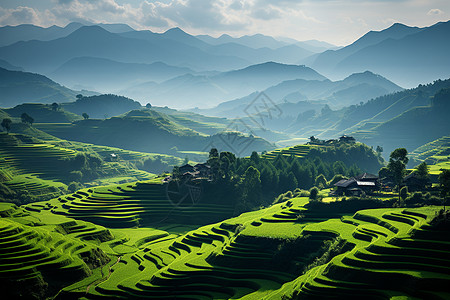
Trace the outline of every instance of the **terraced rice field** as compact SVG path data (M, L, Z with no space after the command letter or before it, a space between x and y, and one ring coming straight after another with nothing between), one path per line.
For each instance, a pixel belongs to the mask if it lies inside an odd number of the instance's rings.
M418 148L411 152L410 156L417 160L424 161L428 164L435 164L442 160L449 160L450 150L450 137L443 137L432 142L426 144Z
M85 298L92 299L103 297L171 299L178 297L185 299L279 299L283 296L319 299L357 296L361 299L388 299L393 296L441 299L448 299L449 293L447 287L450 282L449 233L436 231L426 224L439 208L409 209L385 209L361 211L354 215L331 219L319 213L310 212L303 207L307 200L299 198L261 211L248 213L220 223L205 226L174 239L164 238L150 243L135 253L122 256L121 262L114 267L110 278L96 286ZM336 256L328 263L314 267L315 260L325 256L324 245L337 242L341 243L341 254Z
M71 195L63 196L46 203L50 206L53 213L88 221L110 227L126 228L141 225L149 225L154 226L160 224L174 223L187 224L203 224L216 222L232 216L234 208L230 205L220 205L203 202L181 204L175 203L168 198L167 185L162 183L162 177L150 181L91 188L81 190ZM37 203L25 206L28 211L41 211L43 204Z
M300 158L304 157L309 153L310 149L320 147L318 146L308 145L302 144L304 145L298 145L290 147L279 149L274 150L262 155L262 157L269 159L274 159L279 155L288 156L292 156Z
M362 210L353 215L331 214L307 209L308 199L304 197L292 199L265 209L246 213L234 218L193 229L184 225L177 227L173 223L186 224L193 218L207 223L214 214L223 218L232 211L216 206L207 205L174 207L164 196L164 185L156 178L152 181L88 189L49 201L27 205L22 208L0 208L0 241L6 231L4 243L11 240L31 253L47 253L43 258L62 263L55 269L80 267L79 258L83 257L76 245L85 245L83 249L98 249L96 254L103 253L103 261L86 263L93 271L62 290L61 296L91 299L109 298L198 299L279 299L283 297L305 299L347 298L356 299L389 299L396 297L427 299L448 299L450 295L450 237L447 227L439 229L428 224L442 207L433 207ZM2 257L16 256L9 246L0 255L0 266ZM33 259L35 271L41 270L40 259ZM109 257L109 264L105 258L105 252Z
M345 217L340 220L332 220L312 226L309 229L335 232L349 243L354 245L352 250L337 256L329 263L311 270L269 297L276 300L283 295L290 298L299 299L322 299L329 298L392 299L392 297L402 297L418 299L448 299L450 295L449 285L450 281L450 237L447 230L440 230L430 227L426 222L436 214L437 208L422 208L418 209L383 209L360 211L352 217Z
M60 231L51 231L45 226L34 226L38 224L45 225L32 218L29 214L13 205L6 203L0 203L0 273L2 293L7 299L15 299L20 295L24 297L30 297L26 290L36 288L32 293L36 296L40 293L42 298L50 289L50 294L56 292L65 286L91 275L91 270L98 264L105 263L110 259L95 246L85 243L79 236L86 233L86 229L74 221L63 224ZM47 287L44 282L51 281L52 285ZM66 227L67 231L61 230ZM72 232L68 229L72 227Z
M0 134L0 155L4 158L0 162L0 167L12 167L22 173L27 173L32 175L36 175L44 179L52 180L60 178L60 170L58 164L54 164L57 160L75 156L77 152L73 150L59 147L49 144L24 144L26 143L19 144L17 140L11 135Z

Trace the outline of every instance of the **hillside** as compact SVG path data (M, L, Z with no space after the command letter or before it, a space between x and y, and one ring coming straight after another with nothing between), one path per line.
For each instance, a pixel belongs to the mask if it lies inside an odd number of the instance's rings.
M181 163L181 159L163 157L150 154L128 153L124 150L103 148L80 143L75 143L57 139L43 140L36 138L32 132L26 131L30 134L9 133L11 134L0 133L0 153L2 157L0 161L0 194L2 199L9 202L26 203L53 198L84 185L95 185L99 183L121 181L125 182L153 178L153 174L148 172L161 172L159 165L152 163L156 159L161 166L165 165L167 171L173 165ZM135 166L140 164L141 168L149 171L140 170ZM110 153L114 153L116 159L111 159Z
M2 110L7 113L12 117L20 119L21 115L25 113L29 115L33 118L35 123L70 123L74 121L81 120L82 117L73 113L63 110L59 106L55 109L49 104L27 103L18 105L13 108L7 109Z
M447 160L448 156L450 153L450 136L445 136L430 142L419 147L410 153L413 158L417 160L424 161L428 164L433 164L438 162L441 160Z
M438 23L422 29L403 26L398 24L378 33L379 39L375 39L361 47L357 40L354 47L347 47L336 51L337 55L319 56L312 66L327 75L345 76L351 73L369 70L383 75L405 87L412 87L424 82L429 82L441 78L448 78L450 74L447 67L450 62L445 49L449 47L447 37L450 31L450 21ZM325 72L319 65L332 65L330 72ZM326 60L331 58L331 63Z
M401 146L411 151L424 144L432 141L448 134L448 129L450 125L448 118L446 117L450 111L450 88L440 90L432 99L431 105L427 106L419 106L412 108L389 120L380 124L370 124L374 127L366 127L354 132L355 137L364 142L373 145L382 145L387 153Z
M325 73L331 73L336 67L338 63L353 54L369 46L375 45L387 39L400 39L406 36L420 32L423 29L416 27L410 27L400 23L396 23L388 28L380 31L371 31L366 34L351 44L337 50L328 50L318 55L312 65L312 67Z
M19 71L13 71L0 68L0 107L12 107L26 102L41 103L48 103L70 101L75 98L76 92L69 89L54 82L48 78L42 75Z
M89 118L101 119L120 115L135 109L140 109L142 105L138 102L133 100L126 97L109 94L102 94L104 95L86 96L81 95L82 97L76 99L76 101L67 103L62 103L61 107L68 111L76 114L80 116L84 113L88 114Z
M151 109L144 109L131 111L121 116L102 120L95 120L91 119L79 121L72 124L35 124L36 127L48 133L64 139L85 142L137 151L162 153L179 155L185 157L180 151L197 151L208 152L211 147L215 147L224 151L231 151L243 155L249 155L252 150L247 147L251 144L255 151L272 150L274 146L262 138L250 136L248 132L246 134L231 132L220 132L211 136L197 132L174 121L167 115Z

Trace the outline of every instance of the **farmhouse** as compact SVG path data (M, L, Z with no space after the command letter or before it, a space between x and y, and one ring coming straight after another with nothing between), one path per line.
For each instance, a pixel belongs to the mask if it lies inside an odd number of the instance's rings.
M344 143L354 143L356 142L355 138L351 136L344 135L339 138L339 142Z
M194 166L187 164L184 165L179 167L179 173L181 174L181 178L185 181L189 180L193 180L210 179L211 174L211 170L210 166L204 163L199 163Z
M365 173L358 176L349 179L345 179L338 181L335 185L337 188L335 195L359 196L363 194L363 193L367 194L371 194L378 189L378 176L369 173Z
M179 171L182 175L183 174L187 172L195 172L195 170L194 166L193 166L189 164L185 164L185 165L179 167Z

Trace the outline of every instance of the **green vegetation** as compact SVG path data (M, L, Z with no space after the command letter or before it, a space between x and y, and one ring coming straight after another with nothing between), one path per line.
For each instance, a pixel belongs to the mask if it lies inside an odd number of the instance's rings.
M46 123L36 124L35 127L47 133L63 139L91 143L136 151L170 154L185 158L183 151L203 151L213 145L225 151L231 151L246 155L251 153L249 145L257 151L272 150L274 146L262 138L243 134L239 132L229 131L221 132L210 136L193 130L175 122L172 118L165 114L152 109L142 109L129 111L123 115L104 120L92 119L87 119L71 123Z
M212 223L232 216L234 211L233 206L224 204L212 203L205 201L200 201L194 204L186 202L178 203L168 194L167 185L162 183L163 177L158 177L150 181L136 182L132 184L128 183L112 186L96 187L80 190L73 194L62 196L47 202L29 204L26 209L32 211L39 211L51 206L51 212L56 214L89 221L109 227L128 228L138 226L155 226L170 223L193 224L203 224Z
M5 200L19 204L45 200L57 197L70 191L72 192L85 186L93 186L105 184L120 183L151 179L157 174L170 170L173 166L182 164L183 159L167 155L144 153L103 146L60 140L50 136L51 140L44 141L28 135L14 133L10 134L1 133L0 138L0 197Z
M83 244L82 252L94 251L89 256L75 251L70 256L73 261L65 264L53 264L53 273L77 265L77 257L90 257L80 269L89 271L75 273L58 286L53 284L53 279L41 271L41 276L54 290L46 290L47 295L56 294L56 290L65 286L59 295L66 297L106 298L117 297L164 297L271 299L308 297L322 298L330 295L372 297L390 297L395 296L444 299L449 296L446 286L450 279L447 266L450 260L448 248L448 215L442 212L440 207L427 207L411 209L393 208L362 210L354 214L339 212L323 203L316 207L308 203L307 197L296 197L262 210L246 213L237 217L195 229L174 226L172 220L156 224L151 228L132 229L133 223L119 222L125 229L109 229L90 223L67 218L80 214L86 215L109 202L113 204L112 196L126 196L131 204L132 194L141 195L152 186L156 187L162 184L147 182L133 188L121 187L98 188L92 191L83 190L71 196L72 200L65 196L65 202L54 201L28 205L24 209L2 206L0 222L21 227L29 236L36 232L52 237L52 241L44 245L27 240L31 253L39 253L38 249L55 247L54 255L65 256L72 248L63 246L70 241L75 249L77 244ZM109 216L99 216L96 221L107 220L119 215L120 206L108 208ZM30 256L34 272L44 269L42 260L33 260ZM36 292L45 288L30 284L29 291ZM3 288L8 292L18 292L14 284ZM65 204L67 214L60 214ZM10 258L19 255L9 251ZM6 262L2 256L0 266Z
M12 107L27 102L51 103L57 101L70 101L75 96L75 92L54 82L48 78L44 76L32 73L17 71L10 71L0 67L0 93L2 96L0 103L0 107Z
M302 156L295 156L295 150L299 149L310 148L307 144L306 147L294 146L291 150L284 149L273 152L279 154L273 158L273 153L265 154L260 157L255 151L249 158L240 158L229 152L218 152L216 148L211 149L208 160L206 164L207 174L194 174L193 167L187 166L173 169L173 180L178 184L187 183L200 186L203 192L203 198L212 203L218 203L235 207L235 212L243 212L270 205L277 195L297 188L308 189L316 185L322 188L327 187L338 178L357 176L362 172L355 163L367 166L375 166L380 167L382 159L372 150L363 144L344 144L337 147L333 146L326 147L322 150L317 150L315 146L307 153ZM351 166L347 165L342 161L354 161ZM365 158L358 162L359 157ZM192 196L187 198L193 200Z
M55 110L55 106L47 104L31 103L24 104L18 105L13 108L3 110L11 116L11 117L18 118L25 113L32 116L35 123L70 123L74 121L81 120L81 117L73 113L64 110L59 108L59 105Z
M141 105L137 101L121 96L109 94L90 96L85 96L78 94L75 102L63 103L62 102L61 107L68 111L81 116L85 113L91 118L102 119L120 115L125 113L131 110L140 109Z

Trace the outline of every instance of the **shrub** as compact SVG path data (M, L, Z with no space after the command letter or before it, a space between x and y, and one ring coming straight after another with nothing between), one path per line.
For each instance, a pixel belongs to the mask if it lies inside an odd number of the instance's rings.
M309 191L309 198L312 200L317 200L319 192L319 189L316 187L312 187Z

